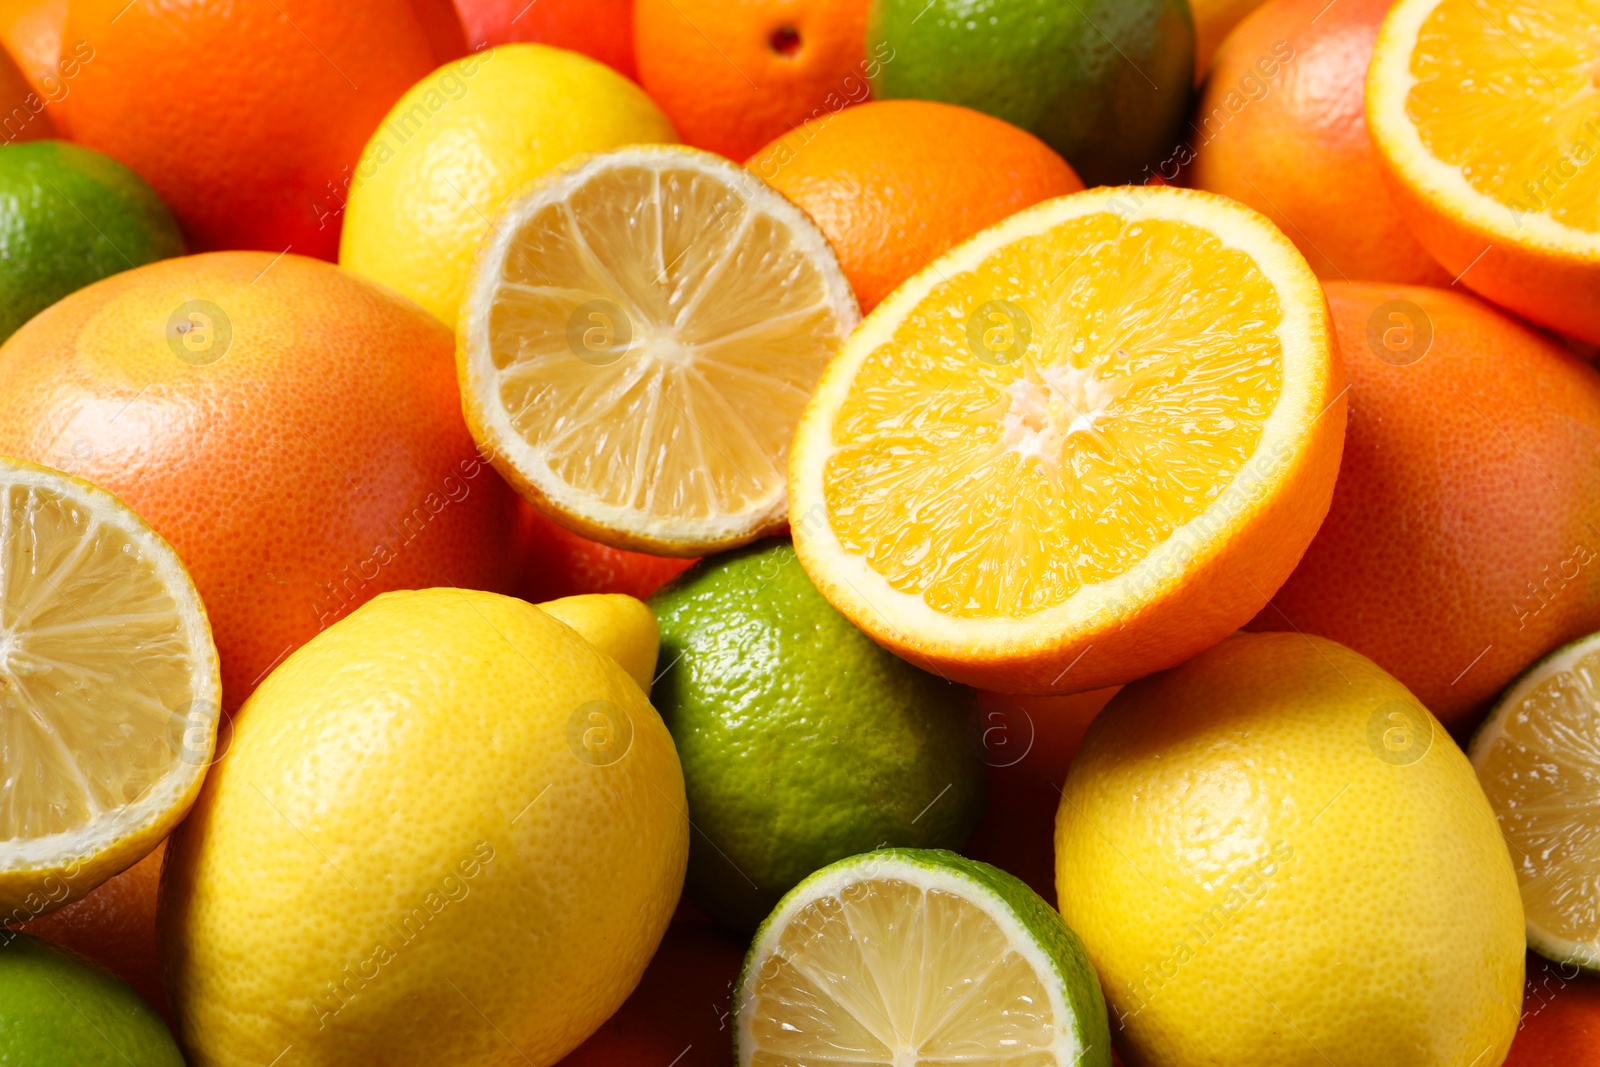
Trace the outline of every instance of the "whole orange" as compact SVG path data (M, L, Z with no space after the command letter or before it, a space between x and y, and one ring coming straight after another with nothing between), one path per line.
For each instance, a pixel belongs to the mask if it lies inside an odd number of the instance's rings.
M1250 628L1300 631L1333 639L1363 653L1393 674L1458 735L1529 662L1600 625L1600 374L1554 342L1471 295L1423 287L1333 282L1325 285L1349 388L1349 418L1342 463L1329 514L1296 570Z
M1225 40L1216 56L1191 128L1192 162L1187 181L1195 187L1231 196L1268 215L1295 243L1320 278L1444 285L1451 279L1414 238L1389 194L1368 136L1364 106L1365 75L1376 37L1391 0L1272 0L1245 17Z
M509 592L518 562L512 553L516 499L476 451L461 414L452 335L440 322L392 293L335 266L304 257L235 252L170 259L113 276L72 294L31 320L0 348L0 452L61 468L116 492L177 549L205 601L219 651L226 708L236 708L271 667L325 626L382 591L452 585Z
M832 245L864 311L869 311L900 283L948 249L982 229L1042 200L1081 190L1084 186L1070 166L1040 139L1007 122L964 107L928 101L894 100L868 103L809 121L762 148L746 165L810 214Z
M115 973L170 1019L170 1009L164 991L156 928L159 879L166 846L164 841L138 863L105 882L80 899L36 919L19 924L17 928L69 948Z
M1600 976L1583 973L1574 965L1553 963L1530 952L1527 958L1525 990L1521 1024L1503 1067L1600 1067Z
M663 557L613 548L579 536L552 521L527 503L520 502L518 543L525 545L521 556L528 560L516 595L535 603L581 594L620 593L643 600L672 578L697 562L692 558Z
M577 51L602 62L628 77L637 78L633 33L633 0L540 0L535 4L524 0L455 0L469 42L474 49L514 42L536 42Z
M811 118L831 114L869 97L868 81L883 58L866 56L864 42L869 0L637 0L634 18L634 37L639 80L672 121L684 142L741 161L778 135Z
M111 155L143 176L170 205L195 249L250 248L336 258L342 207L351 172L368 138L400 94L436 66L444 43L430 38L424 16L439 33L439 0L194 0L180 4L148 0L71 0L62 29L62 55L81 40L92 53L68 82L68 90L52 107L53 116L67 137Z

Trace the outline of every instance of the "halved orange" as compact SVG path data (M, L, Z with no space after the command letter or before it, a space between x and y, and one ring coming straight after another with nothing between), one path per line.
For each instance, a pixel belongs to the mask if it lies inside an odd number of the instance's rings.
M1591 343L1600 343L1600 0L1399 0L1385 18L1367 75L1367 118L1373 141L1408 222L1423 246L1465 285L1531 320Z
M801 421L790 462L790 516L799 558L827 599L882 644L952 679L1007 692L1079 691L1119 684L1181 661L1246 623L1288 576L1327 512L1346 426L1342 378L1330 350L1327 308L1316 279L1292 242L1255 211L1210 193L1164 188L1100 188L1045 202L979 234L908 281L868 316L831 363Z
M823 368L861 315L832 249L809 217L753 174L717 155L678 146L637 146L578 158L548 174L508 201L478 254L459 319L458 368L468 426L495 466L534 506L571 531L613 547L673 556L700 556L780 530L786 520L785 467L794 426Z

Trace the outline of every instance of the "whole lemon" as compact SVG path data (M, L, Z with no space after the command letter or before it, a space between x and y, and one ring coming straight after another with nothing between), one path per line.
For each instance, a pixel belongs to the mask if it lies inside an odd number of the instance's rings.
M1523 915L1511 861L1470 765L1446 732L1401 684L1364 657L1329 640L1295 634L1236 635L1180 666L1127 686L1095 720L1068 774L1057 818L1056 855L1059 909L1084 941L1122 1031L1117 1045L1129 1067L1327 1067L1328 1063L1383 1067L1483 1067L1501 1063L1519 1024L1524 964Z
M683 780L670 736L633 678L572 628L526 602L485 592L434 589L383 594L318 635L286 660L241 708L231 749L212 770L193 814L170 843L158 918L172 1002L191 1067L281 1063L306 1067L551 1065L618 1009L644 970L677 905L689 840Z
M533 44L514 44L488 49L439 68L404 94L372 135L352 175L338 261L347 268L395 288L453 327L475 250L503 201L519 188L575 154L609 149L628 144L678 141L671 123L638 85L604 65L575 52Z

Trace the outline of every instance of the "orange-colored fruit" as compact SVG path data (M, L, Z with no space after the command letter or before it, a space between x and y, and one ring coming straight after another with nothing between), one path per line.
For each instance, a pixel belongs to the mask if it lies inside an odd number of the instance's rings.
M1053 905L1055 898L1054 836L1055 812L1060 802L1059 787L1091 721L1120 688L1114 687L1063 696L1029 697L980 690L975 739L987 768L988 798L983 817L962 851L965 856L993 864L1020 878Z
M639 80L672 121L684 142L740 161L795 125L866 100L875 61L865 56L866 0L638 0L635 10L634 36Z
M1195 186L1235 198L1266 214L1294 241L1320 278L1444 285L1450 278L1414 238L1386 186L1368 136L1364 107L1365 74L1379 26L1391 0L1273 0L1245 17L1218 50L1192 129L1193 161L1188 180Z
M474 49L515 42L541 43L580 52L604 63L628 77L637 77L633 34L634 0L539 0L538 4L522 0L455 0L469 42Z
M10 144L54 137L56 128L46 112L46 103L33 88L17 65L8 54L0 52L0 143Z
M219 253L161 261L103 280L62 300L19 329L0 351L0 452L56 466L116 492L177 549L206 603L221 660L225 707L236 708L271 667L330 622L382 591L448 585L506 591L514 581L514 496L477 454L462 417L449 330L415 306L333 265L294 255Z
M1600 165L1600 10L1592 0L1397 0L1384 20L1368 71L1366 108L1375 148L1408 224L1421 242L1463 284L1525 318L1593 344L1600 344Z
M1600 976L1583 973L1575 965L1554 963L1529 952L1526 963L1526 978L1521 1025L1502 1067L1600 1067Z
M524 501L520 508L519 522L524 525L527 563L517 595L535 604L579 594L621 593L643 600L672 578L698 560L656 556L614 548L585 538L558 525Z
M724 1067L732 1060L731 1000L747 947L747 940L709 922L673 922L639 984L624 1005L584 1043L559 1062L561 1067L625 1067L654 1064L666 1067Z
M410 0L276 0L266 3L201 0L177 5L154 0L72 0L62 31L62 56L81 40L92 50L51 110L66 136L117 158L148 180L178 216L193 249L254 248L336 258L340 217L351 171L372 131L403 92L438 64L436 48Z
M928 101L896 100L869 103L807 122L764 147L746 165L812 216L832 245L865 314L899 284L960 241L1034 203L1084 188L1073 169L1039 138L1007 122L964 107Z
M57 66L62 50L62 27L66 16L67 0L0 0L0 40L38 93L47 100L55 100L71 87L60 81L61 72Z
M1460 732L1516 674L1543 653L1600 628L1600 460L1600 375L1550 340L1472 296L1448 290L1375 284L1327 283L1326 288L1349 388L1350 417L1340 473L1329 515L1294 573L1251 625L1253 629L1298 630L1336 640L1370 657L1403 682L1446 725Z
M16 928L60 944L106 967L129 984L164 1015L171 1016L164 990L155 924L160 873L166 846L164 841L141 861L105 882L80 899L50 913L21 924Z

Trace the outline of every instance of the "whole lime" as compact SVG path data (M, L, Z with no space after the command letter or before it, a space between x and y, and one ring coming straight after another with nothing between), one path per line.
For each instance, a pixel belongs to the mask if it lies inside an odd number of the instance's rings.
M104 277L185 252L183 237L167 205L136 173L108 156L64 141L46 140L0 146L0 340L4 340L32 316L63 297Z
M982 813L986 778L969 729L973 692L918 669L879 647L828 604L806 576L787 541L770 541L707 559L651 599L662 636L661 671L651 697L673 735L683 768L692 830L686 887L692 901L707 914L739 929L753 930L787 891L821 866L881 846L959 849Z
M0 1064L33 1067L183 1067L184 1061L162 1018L129 985L69 952L37 937L5 930L0 933Z
M1142 181L1145 167L1156 164L1175 147L1188 108L1194 68L1195 32L1187 0L873 0L866 39L868 54L878 57L870 79L874 97L926 99L962 105L999 117L1035 134L1064 156L1088 185Z

